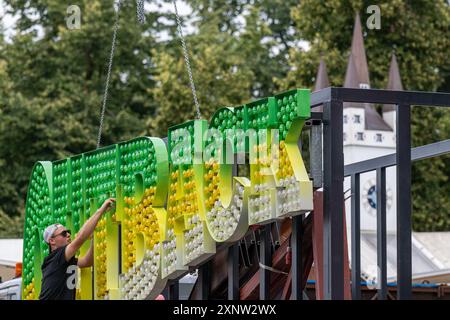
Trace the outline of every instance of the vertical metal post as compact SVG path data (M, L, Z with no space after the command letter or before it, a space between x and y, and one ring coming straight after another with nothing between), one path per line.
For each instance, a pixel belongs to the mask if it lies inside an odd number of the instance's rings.
M228 262L227 260L228 268L228 300L239 300L239 241L228 248Z
M168 287L168 299L171 300L179 300L179 282L180 281L176 280L172 282L171 282Z
M377 296L378 300L386 300L387 296L387 276L386 231L386 167L376 169L376 192L377 224L377 265L378 269L377 278Z
M344 199L343 189L344 175L343 134L343 105L342 101L332 100L329 102L324 103L323 137L324 145L324 181L324 291L325 299L344 299L344 274L343 270L344 264L344 221L343 217Z
M250 257L248 251L248 246L247 242L246 237L245 237L241 239L240 244L240 250L242 258L243 265L247 268L248 268L251 266L252 262L250 261Z
M397 126L396 141L397 147L396 151L397 173L397 287L397 299L411 299L412 268L412 255L411 232L412 228L411 215L411 144L410 113L411 109L409 105L398 105L396 108L396 128Z
M208 261L199 267L198 272L198 281L200 281L200 299L203 300L208 300L209 298L210 293L211 277L211 261Z
M323 178L322 173L322 123L317 120L313 120L310 133L310 174L313 181L313 187L318 188L322 187Z
M122 253L121 255L122 249L122 235L121 224L118 224L118 255L119 267L118 265L119 274L122 274Z
M291 295L293 300L303 300L302 288L303 280L303 271L302 254L303 228L303 222L304 214L292 217L292 233L291 237L292 257L291 271L292 273L292 293Z
M269 223L263 227L260 233L260 263L264 266L271 266L271 247L270 240L271 224ZM260 300L270 300L270 274L268 270L260 266L259 270L260 274L260 292L259 296Z
M361 277L361 266L360 243L360 174L353 174L351 177L351 191L352 195L351 202L351 272L352 294L352 300L361 300L361 289L360 285Z
M239 300L239 254L240 246L238 241L228 248L228 259L227 263L228 275L228 300ZM234 177L238 175L237 154L234 154L233 159L234 161L232 167L232 176Z
M169 299L169 289L167 285L162 292L161 294L163 295L165 299Z

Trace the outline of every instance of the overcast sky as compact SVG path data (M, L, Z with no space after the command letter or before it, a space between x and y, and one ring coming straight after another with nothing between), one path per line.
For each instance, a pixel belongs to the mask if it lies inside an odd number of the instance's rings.
M12 36L15 23L17 19L11 15L6 13L6 9L5 5L4 0L0 0L0 16L6 35L7 40ZM145 5L145 11L148 12L154 11L169 12L174 12L174 8L172 4L168 3L164 3L159 0L154 0L150 3L146 2ZM177 5L178 11L180 15L185 17L191 15L192 9L184 1L178 0ZM193 30L188 27L185 33L188 33ZM71 4L76 4L76 0L70 3ZM159 8L158 4L161 6Z
M7 38L11 36L13 27L16 19L10 15L5 13L5 5L3 0L0 0L0 15L3 26L5 29Z
M6 10L4 0L0 0L0 18L2 23L5 30L6 40L8 41L14 33L14 26L17 19L9 14L6 14ZM178 11L183 20L187 23L183 33L187 34L191 33L195 30L189 23L188 19L191 15L192 11L191 7L182 0L177 0L177 5ZM163 2L160 0L153 0L145 2L145 11L148 12L154 11L169 12L174 12L173 4ZM306 50L308 50L309 46L308 42L300 41L296 44ZM167 38L166 34L163 33L159 35L159 40L163 40ZM240 23L245 23L245 19L240 19ZM37 28L38 32L38 38L40 34L39 28ZM70 3L72 4L76 4L76 0Z

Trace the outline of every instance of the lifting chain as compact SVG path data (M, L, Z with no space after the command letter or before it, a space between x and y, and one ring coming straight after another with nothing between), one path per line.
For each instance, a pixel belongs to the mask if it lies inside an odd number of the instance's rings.
M177 6L176 4L176 0L173 0L178 30L182 46L185 62L189 77L191 89L196 109L196 118L199 119L201 118L200 110L200 106L197 97L196 90L192 74L188 52L186 45L185 39L183 33L182 26L178 12Z

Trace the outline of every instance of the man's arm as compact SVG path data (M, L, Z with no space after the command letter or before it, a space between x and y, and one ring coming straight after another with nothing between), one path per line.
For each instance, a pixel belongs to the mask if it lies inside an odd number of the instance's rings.
M77 263L78 267L82 268L91 267L93 264L93 240L91 240L90 248L89 249L85 256L79 258Z
M83 244L93 233L98 222L104 213L111 207L115 200L115 199L111 198L106 200L100 208L96 211L94 215L89 218L84 224L79 231L75 239L69 244L67 246L65 250L65 258L68 262L76 253Z

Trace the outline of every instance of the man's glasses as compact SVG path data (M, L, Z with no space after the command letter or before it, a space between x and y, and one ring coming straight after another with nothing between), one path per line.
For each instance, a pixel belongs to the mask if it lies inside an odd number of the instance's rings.
M64 230L60 233L52 236L52 238L54 238L60 235L64 237L67 237L68 233L70 236L71 232L70 230Z

